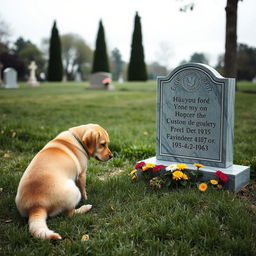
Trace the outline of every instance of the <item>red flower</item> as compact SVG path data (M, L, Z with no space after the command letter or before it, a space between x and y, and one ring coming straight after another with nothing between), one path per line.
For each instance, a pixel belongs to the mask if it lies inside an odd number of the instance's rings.
M135 165L135 169L139 169L143 167L143 166L147 164L144 162L140 162Z
M161 170L161 169L167 167L163 165L157 165L153 168L152 172L157 172Z
M227 175L220 171L216 171L215 175L220 179L220 181L224 182L224 183L228 182L229 178Z

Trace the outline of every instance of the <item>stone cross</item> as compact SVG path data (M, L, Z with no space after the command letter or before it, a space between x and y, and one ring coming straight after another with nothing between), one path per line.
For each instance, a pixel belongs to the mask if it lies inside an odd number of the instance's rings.
M35 72L37 68L37 66L35 62L36 61L31 61L30 65L28 67L30 71L30 74L27 85L32 86L38 86L39 84L36 78Z

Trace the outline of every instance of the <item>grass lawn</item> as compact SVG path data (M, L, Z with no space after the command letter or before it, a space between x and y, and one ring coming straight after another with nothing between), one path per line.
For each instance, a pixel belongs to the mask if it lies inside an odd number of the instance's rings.
M129 175L136 161L155 155L156 113L156 90L155 81L145 83L125 83L117 86L117 91L107 91L85 90L83 83L44 84L36 88L23 87L13 90L0 90L0 255L172 255L256 255L256 186L254 181L256 177L256 94L246 92L247 90L256 91L256 84L239 83L239 92L236 93L234 163L246 165L251 165L251 183L247 188L236 194L227 191L210 189L203 193L196 188L185 188L178 190L153 190L142 182L131 182ZM16 209L14 200L19 180L31 159L46 143L60 132L74 126L87 123L97 123L103 126L109 133L111 141L110 146L114 154L114 159L105 163L100 163L95 160L90 160L87 181L88 202L94 207L88 214L75 216L71 218L61 215L48 220L48 226L65 238L58 242L41 241L31 237L28 231L27 221L20 216ZM89 234L89 240L82 243L81 239L84 234Z

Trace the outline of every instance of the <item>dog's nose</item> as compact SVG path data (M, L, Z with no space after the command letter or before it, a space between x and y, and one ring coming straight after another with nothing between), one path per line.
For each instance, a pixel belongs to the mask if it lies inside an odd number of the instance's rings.
M109 157L109 159L113 158L113 154L110 154Z

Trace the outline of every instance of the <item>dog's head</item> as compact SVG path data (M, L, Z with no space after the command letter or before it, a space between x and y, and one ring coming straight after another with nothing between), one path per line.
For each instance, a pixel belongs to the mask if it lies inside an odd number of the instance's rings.
M100 126L95 124L88 124L90 125L85 125L85 129L84 133L82 137L82 142L88 153L90 157L95 157L97 160L102 161L106 161L112 158L113 154L112 153L108 147L109 141L109 136L107 132Z

